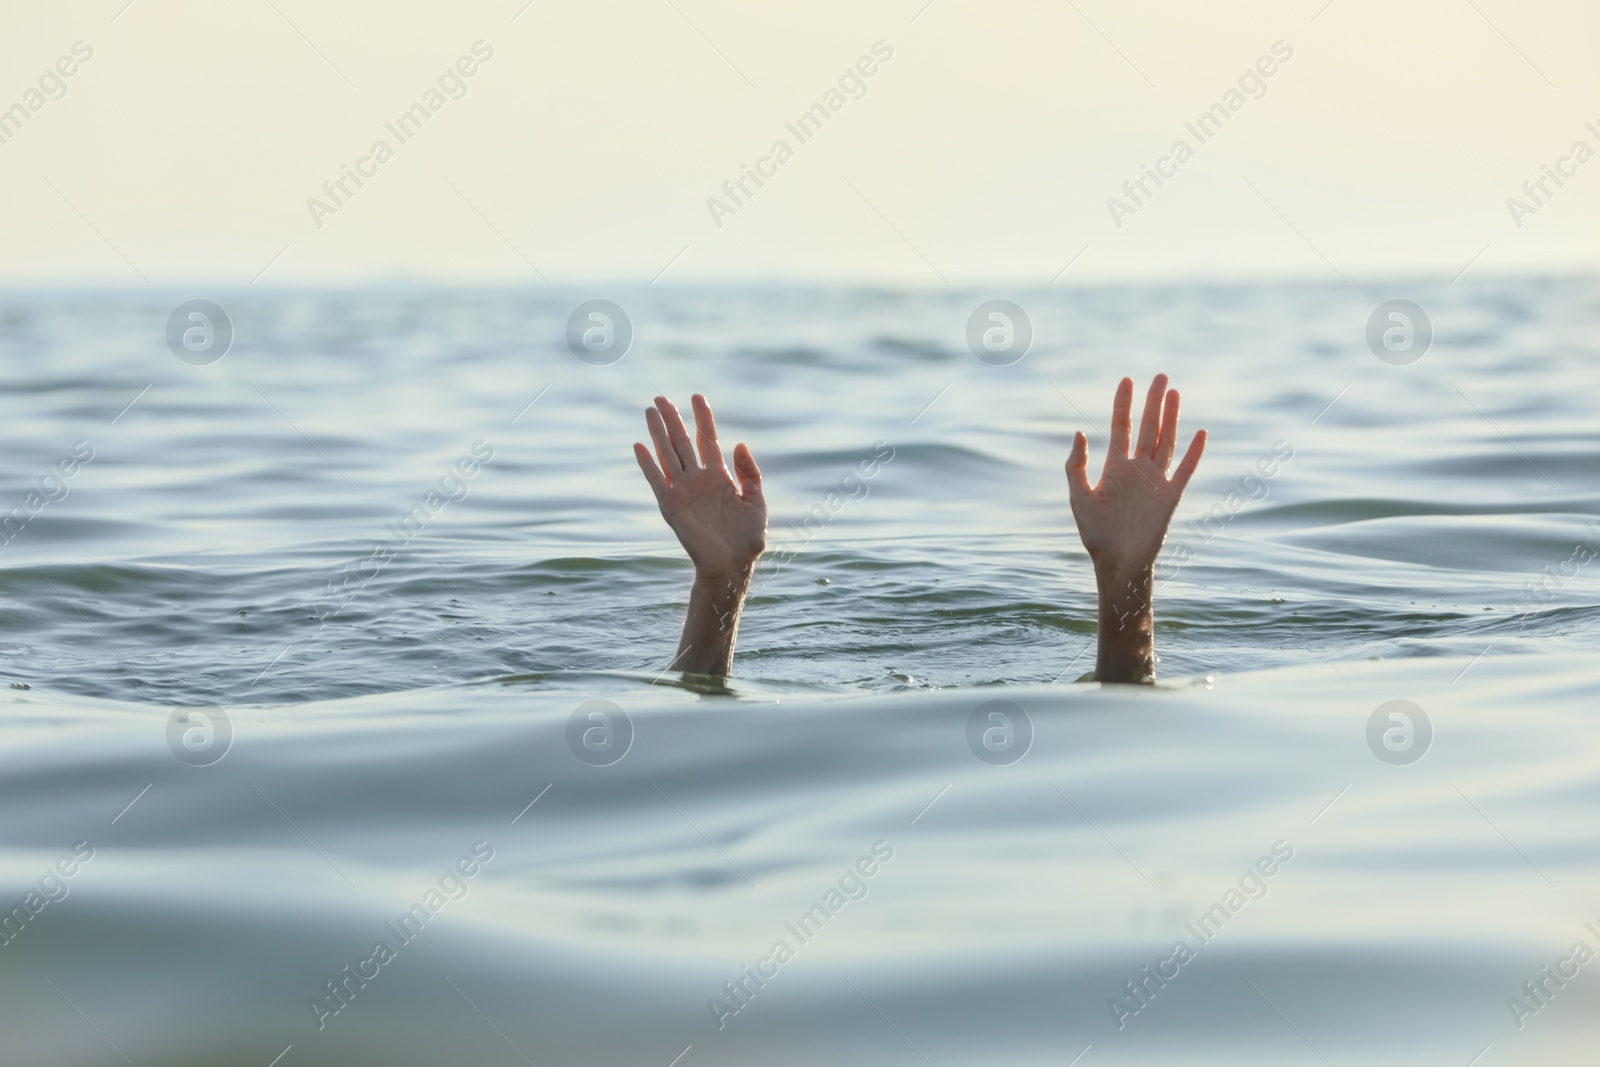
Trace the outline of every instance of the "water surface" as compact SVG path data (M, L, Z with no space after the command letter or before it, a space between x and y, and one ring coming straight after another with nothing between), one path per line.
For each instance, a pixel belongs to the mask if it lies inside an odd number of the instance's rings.
M960 294L838 289L404 290L209 293L11 292L0 299L0 504L54 495L1 549L0 673L12 687L0 723L0 888L15 905L80 841L94 852L0 951L8 1042L28 1064L591 1063L1042 1063L1468 1063L1588 1063L1597 1031L1588 967L1517 1023L1507 1002L1582 939L1597 952L1595 664L1600 495L1594 368L1600 291L1589 278L1354 286L1178 287ZM1072 527L1061 467L1074 429L1087 429L1097 464L1114 382L1163 370L1184 393L1184 426L1212 439L1168 542L1189 549L1157 592L1161 687L1129 692L1070 683L1093 665L1093 580ZM690 574L630 456L651 396L709 394L725 441L748 440L767 477L773 560L748 606L730 695L688 691L669 672ZM971 308L997 294L1022 303L1036 328L1028 357L1006 368L979 363L962 340ZM165 349L167 313L202 294L228 309L238 337L221 363L190 367ZM590 367L565 349L566 315L593 296L623 304L637 335L622 362ZM1372 307L1398 296L1426 307L1437 337L1418 364L1381 364L1363 340ZM1391 766L1367 746L1373 709L1400 698L1424 708L1433 734L1421 761ZM973 711L1000 698L1026 711L1033 742L1014 763L983 763L966 741ZM632 726L625 757L593 767L568 744L574 709L609 700ZM182 763L167 742L174 712L228 720L232 749L209 767ZM1189 928L1275 848L1293 851L1215 936L1204 945ZM1180 939L1196 953L1143 1007L1125 988ZM380 939L395 953L335 1014L325 985L370 960ZM833 888L845 903L804 943L786 928ZM388 927L435 888L442 903L413 942ZM433 491L454 497L402 544L393 525ZM780 941L794 951L763 987L741 977ZM93 457L59 483L39 480L74 449ZM494 857L438 887L475 845ZM875 847L893 858L838 886ZM476 447L479 470L440 485Z

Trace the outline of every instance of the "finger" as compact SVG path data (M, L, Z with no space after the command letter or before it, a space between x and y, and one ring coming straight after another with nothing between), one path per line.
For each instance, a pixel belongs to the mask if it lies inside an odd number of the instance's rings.
M666 426L660 413L656 408L646 409L647 426L655 446L661 469L664 473L669 484L683 471L683 464L678 454L670 442Z
M635 442L634 447L634 453L637 461L659 503L668 489L668 482L658 467L648 448L641 443Z
M1087 461L1087 437L1081 432L1077 432L1065 466L1070 498L1075 501L1084 497L1092 491L1086 473Z
M1106 463L1108 470L1113 456L1127 457L1131 431L1130 420L1133 386L1131 378L1123 378L1117 388L1114 400L1108 453Z
M1166 395L1165 403L1161 421L1161 430L1155 449L1154 458L1164 473L1170 464L1176 445L1180 396L1177 390L1169 390Z
M740 442L734 450L734 465L740 485L742 496L748 501L764 506L764 496L762 490L762 478L761 473L748 447Z
M694 414L697 444L701 463L709 469L726 470L724 458L719 446L714 418L708 403L702 395L696 393L692 398L692 406Z
M1140 424L1136 454L1139 458L1150 458L1154 456L1155 447L1159 436L1161 406L1166 390L1168 380L1166 374L1158 374L1152 382L1148 392Z
M1181 495L1198 465L1204 450L1207 439L1206 430L1200 430L1195 435L1172 477L1171 481Z
M690 469L699 467L687 429L677 408L665 396L658 396L655 402L665 426L671 445L684 469Z

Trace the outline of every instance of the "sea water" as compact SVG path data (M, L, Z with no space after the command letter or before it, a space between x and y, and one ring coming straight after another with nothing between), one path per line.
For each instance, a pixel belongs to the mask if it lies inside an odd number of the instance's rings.
M779 287L179 292L12 291L0 298L0 492L4 707L0 725L0 1059L25 1064L697 1064L1592 1063L1600 1034L1597 702L1600 440L1594 405L1600 289L1592 279L1473 280L952 293ZM1062 465L1074 430L1086 431L1097 470L1115 381L1161 371L1183 392L1183 432L1210 430L1208 451L1173 525L1156 595L1160 685L1136 690L1075 683L1094 663L1094 583L1067 506ZM708 395L724 442L747 441L763 469L773 525L727 689L684 684L669 670L691 575L630 455L651 397ZM168 349L168 317L197 296L224 308L234 336L221 360L196 366ZM965 340L974 308L999 296L1025 310L1033 339L1015 363L980 361ZM568 318L592 298L623 308L633 336L620 360L586 363L568 348ZM1413 300L1432 323L1426 354L1401 366L1376 357L1366 335L1375 308Z

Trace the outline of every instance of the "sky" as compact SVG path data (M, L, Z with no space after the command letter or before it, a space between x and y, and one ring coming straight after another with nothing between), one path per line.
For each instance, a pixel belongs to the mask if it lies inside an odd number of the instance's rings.
M1575 145L1600 153L1600 6L1575 0L1227 0L1199 5L1188 0L805 0L463 0L453 3L274 0L78 0L50 5L7 4L0 23L0 177L0 285L356 284L404 281L507 284L770 281L932 286L1092 284L1130 280L1322 279L1593 271L1600 260L1600 163ZM426 121L390 130L416 104ZM827 119L790 129L813 106ZM1191 129L1215 105L1211 127Z

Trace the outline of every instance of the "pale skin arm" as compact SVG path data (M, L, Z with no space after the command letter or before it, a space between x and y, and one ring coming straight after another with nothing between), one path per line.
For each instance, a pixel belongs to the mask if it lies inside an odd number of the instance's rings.
M635 456L656 497L662 515L677 536L694 565L695 575L675 666L686 673L722 677L730 675L741 612L756 564L766 544L767 510L761 487L761 474L748 448L742 442L735 447L731 472L724 461L711 409L702 395L692 397L696 435L693 441L677 409L664 397L655 398L655 406L646 410L646 423L655 446L655 455L641 442L634 445Z
M1115 394L1108 452L1098 485L1090 486L1087 475L1087 438L1078 431L1066 465L1070 500L1079 535L1094 564L1099 598L1098 641L1095 680L1105 683L1152 683L1155 676L1152 593L1155 562L1176 507L1205 450L1206 431L1197 432L1170 478L1167 473L1177 444L1179 392L1167 389L1168 377L1157 374L1148 391L1136 445L1130 450L1133 381L1123 378Z

